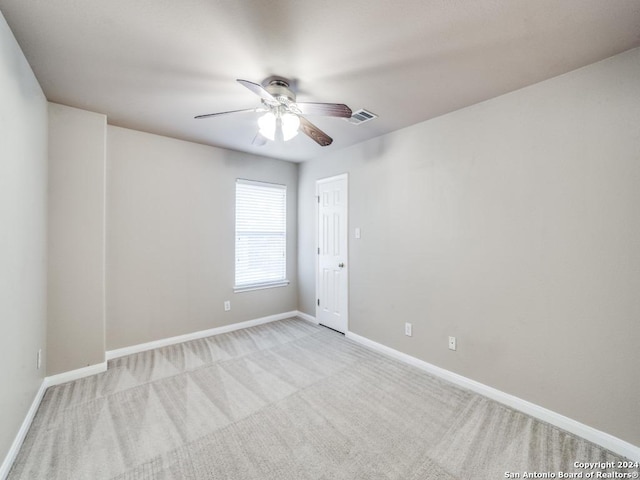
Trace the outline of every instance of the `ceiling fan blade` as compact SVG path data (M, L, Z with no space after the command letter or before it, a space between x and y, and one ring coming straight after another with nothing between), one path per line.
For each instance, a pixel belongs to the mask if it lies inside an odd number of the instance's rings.
M297 102L296 104L301 114L306 115L318 115L338 117L349 118L352 116L352 111L348 106L343 104L325 103Z
M326 146L330 145L333 141L333 139L305 118L299 115L300 123L300 128L304 134L305 134L321 146Z
M230 114L233 113L254 112L258 111L258 109L254 108L250 109L246 109L230 111L221 112L208 114L200 115L193 117L196 119L201 119L208 118L220 115Z
M281 103L267 91L262 85L258 84L246 80L238 79L236 81L250 90L255 94L261 97L267 104L276 106Z
M258 131L255 136L252 142L252 145L257 146L264 146L267 142L268 139L265 137Z

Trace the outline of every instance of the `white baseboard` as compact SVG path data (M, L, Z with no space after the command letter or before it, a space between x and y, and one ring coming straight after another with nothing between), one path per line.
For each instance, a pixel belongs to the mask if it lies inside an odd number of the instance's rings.
M319 323L314 316L305 313L300 311L296 311L296 316L304 320L314 324L318 326Z
M106 361L98 364L46 377L43 379L30 407L16 436L0 468L0 479L5 480L21 447L46 391L49 387L65 383L85 377L106 371L107 365Z
M107 370L107 363L106 361L99 364L92 365L50 376L49 376L44 379L45 389L49 387L65 383L89 376L104 372Z
M0 468L0 479L5 480L15 460L38 409L47 387L44 378L41 384L14 440Z
M141 344L130 346L108 351L106 353L106 359L109 360L153 349L216 335L251 327L275 321L300 316L300 312L296 311L291 311L283 313L267 316L252 320L232 324L173 337L166 338Z
M517 410L576 435L624 457L636 461L640 461L640 448L623 440L550 410L494 388L439 367L364 337L348 331L346 337L363 345L427 372L464 388L475 392Z

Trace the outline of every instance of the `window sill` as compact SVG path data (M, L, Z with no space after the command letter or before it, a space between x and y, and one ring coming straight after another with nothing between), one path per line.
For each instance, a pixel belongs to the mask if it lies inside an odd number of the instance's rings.
M250 291L266 289L282 287L289 285L290 282L287 280L277 282L265 284L251 285L240 287L234 287L234 293L240 293Z

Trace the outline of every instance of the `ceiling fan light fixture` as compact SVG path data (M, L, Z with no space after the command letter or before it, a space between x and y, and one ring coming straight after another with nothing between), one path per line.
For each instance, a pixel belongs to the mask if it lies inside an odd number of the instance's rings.
M276 135L280 138L279 132L282 132L282 140L287 141L291 139L297 135L300 124L300 120L297 115L290 113L285 113L275 112L269 111L258 119L258 124L261 135L266 138L272 141L276 140Z
M258 122L260 134L271 141L275 140L276 124L276 116L272 112L268 112L259 118Z
M300 120L298 116L291 113L287 113L281 116L281 121L283 137L283 141L288 141L297 135L300 124Z

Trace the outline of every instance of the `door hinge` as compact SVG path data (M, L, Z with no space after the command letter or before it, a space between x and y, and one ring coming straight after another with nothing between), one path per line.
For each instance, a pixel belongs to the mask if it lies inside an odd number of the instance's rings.
M317 249L317 253L319 256L320 252L320 247L318 247Z
M317 305L320 306L320 299L317 299Z
M316 196L317 200L317 203L320 203L320 196Z

